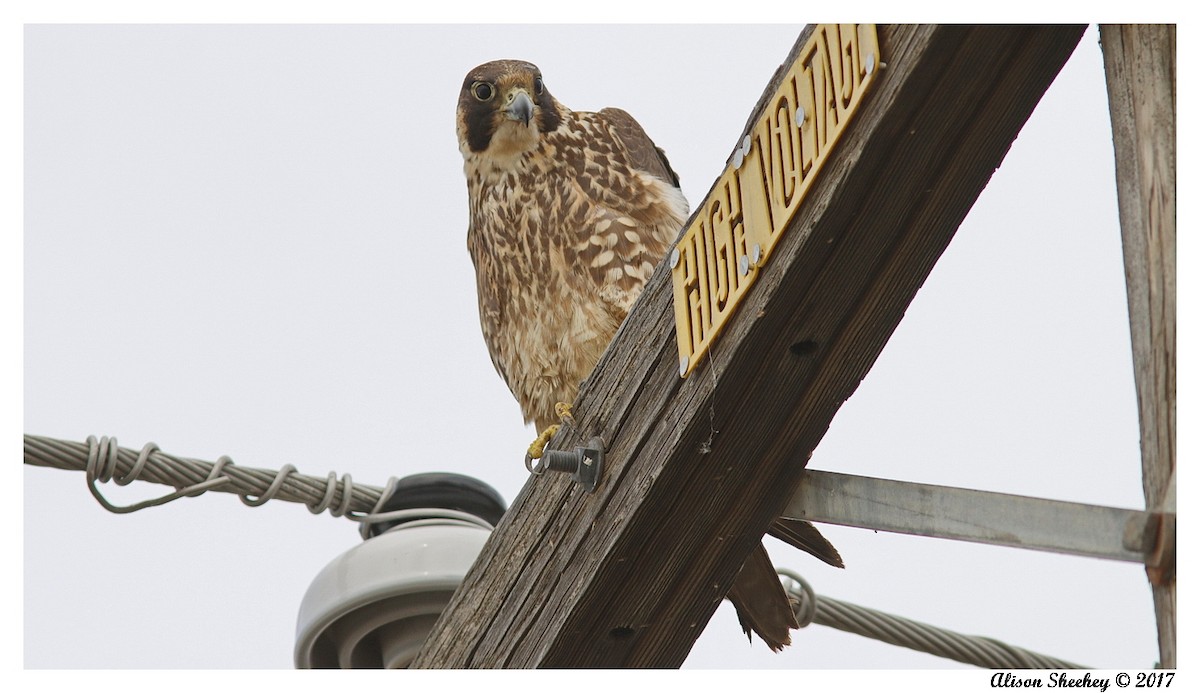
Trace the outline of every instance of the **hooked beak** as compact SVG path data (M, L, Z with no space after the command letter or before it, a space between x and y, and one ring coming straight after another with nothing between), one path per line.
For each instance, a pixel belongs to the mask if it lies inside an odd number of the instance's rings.
M533 103L524 89L515 89L508 94L507 101L504 111L505 117L510 120L519 121L528 126L533 114Z

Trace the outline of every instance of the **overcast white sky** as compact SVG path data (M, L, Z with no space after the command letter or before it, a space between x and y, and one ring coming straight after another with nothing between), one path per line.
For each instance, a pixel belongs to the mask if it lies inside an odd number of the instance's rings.
M558 100L579 111L621 106L667 151L694 208L717 176L752 107L801 26L96 26L30 26L25 33L24 432L74 440L109 434L131 449L153 440L169 453L267 468L293 463L305 474L348 473L363 483L437 469L471 474L495 486L510 503L527 479L520 458L532 435L488 357L478 328L472 267L465 248L466 194L453 124L457 91L468 68L491 59L514 56L538 63ZM1048 93L919 294L871 373L842 409L810 463L813 468L1141 509L1140 457L1106 95L1097 34L1093 27ZM289 668L298 602L323 565L358 541L355 524L278 501L257 509L215 493L124 516L107 514L88 494L82 474L24 466L24 666L31 668ZM819 593L1102 668L1149 668L1158 659L1153 610L1144 572L1134 565L828 526L848 566L839 572L777 542L768 545L775 562L804 574ZM685 663L692 668L941 668L961 665L815 626L793 633L794 645L779 655L745 639L724 602ZM148 498L163 487L104 488L117 501Z

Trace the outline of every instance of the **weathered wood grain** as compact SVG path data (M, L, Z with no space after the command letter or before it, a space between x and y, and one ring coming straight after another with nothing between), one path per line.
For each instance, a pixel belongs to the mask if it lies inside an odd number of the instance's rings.
M1175 115L1176 33L1174 25L1105 25L1101 31L1115 152L1118 200L1125 265L1132 346L1141 435L1143 483L1147 509L1162 509L1176 462L1176 132ZM1173 554L1166 565L1147 567L1157 616L1161 667L1176 667L1176 586Z
M755 286L704 362L684 381L678 377L669 271L661 265L584 388L575 407L576 428L560 432L551 447L567 449L599 434L607 444L607 468L595 494L585 494L557 474L531 479L495 532L429 639L415 667L678 667L727 591L739 567L795 490L805 462L838 410L869 370L911 301L1044 92L1077 44L1084 27L886 26L878 32L886 68L823 170ZM778 71L748 123L754 122L777 85ZM808 38L802 33L787 63Z

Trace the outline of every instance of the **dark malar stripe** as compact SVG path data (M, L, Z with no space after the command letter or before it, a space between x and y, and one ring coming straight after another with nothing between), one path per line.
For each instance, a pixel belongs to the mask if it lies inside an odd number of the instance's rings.
M474 152L482 152L486 150L495 131L494 106L490 103L476 103L468 105L465 116L468 146Z
M538 106L540 107L540 114L538 120L538 126L541 133L548 133L556 130L561 123L561 117L555 107L553 100L548 89L544 89L542 94L536 97Z

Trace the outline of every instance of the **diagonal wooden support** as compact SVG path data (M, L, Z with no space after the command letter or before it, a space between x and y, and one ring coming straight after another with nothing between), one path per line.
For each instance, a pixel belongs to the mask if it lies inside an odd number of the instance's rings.
M1144 495L1148 509L1173 509L1176 456L1176 157L1175 148L1176 34L1174 25L1103 25L1101 33L1115 151L1118 199L1126 273L1131 336L1140 423ZM1176 667L1176 586L1173 553L1165 565L1148 568L1158 625L1161 667Z
M840 141L742 305L693 374L679 379L669 269L661 265L583 390L575 407L576 428L559 433L551 448L570 449L597 434L606 443L605 471L596 492L587 494L559 474L532 479L515 501L426 643L414 667L672 667L681 664L751 550L785 506L801 478L803 465L840 407L865 376L924 280L1041 97L1077 44L1084 27L887 26L878 28L885 69ZM749 120L753 124L767 107L781 76L778 72ZM790 64L814 28L808 27L785 64Z

